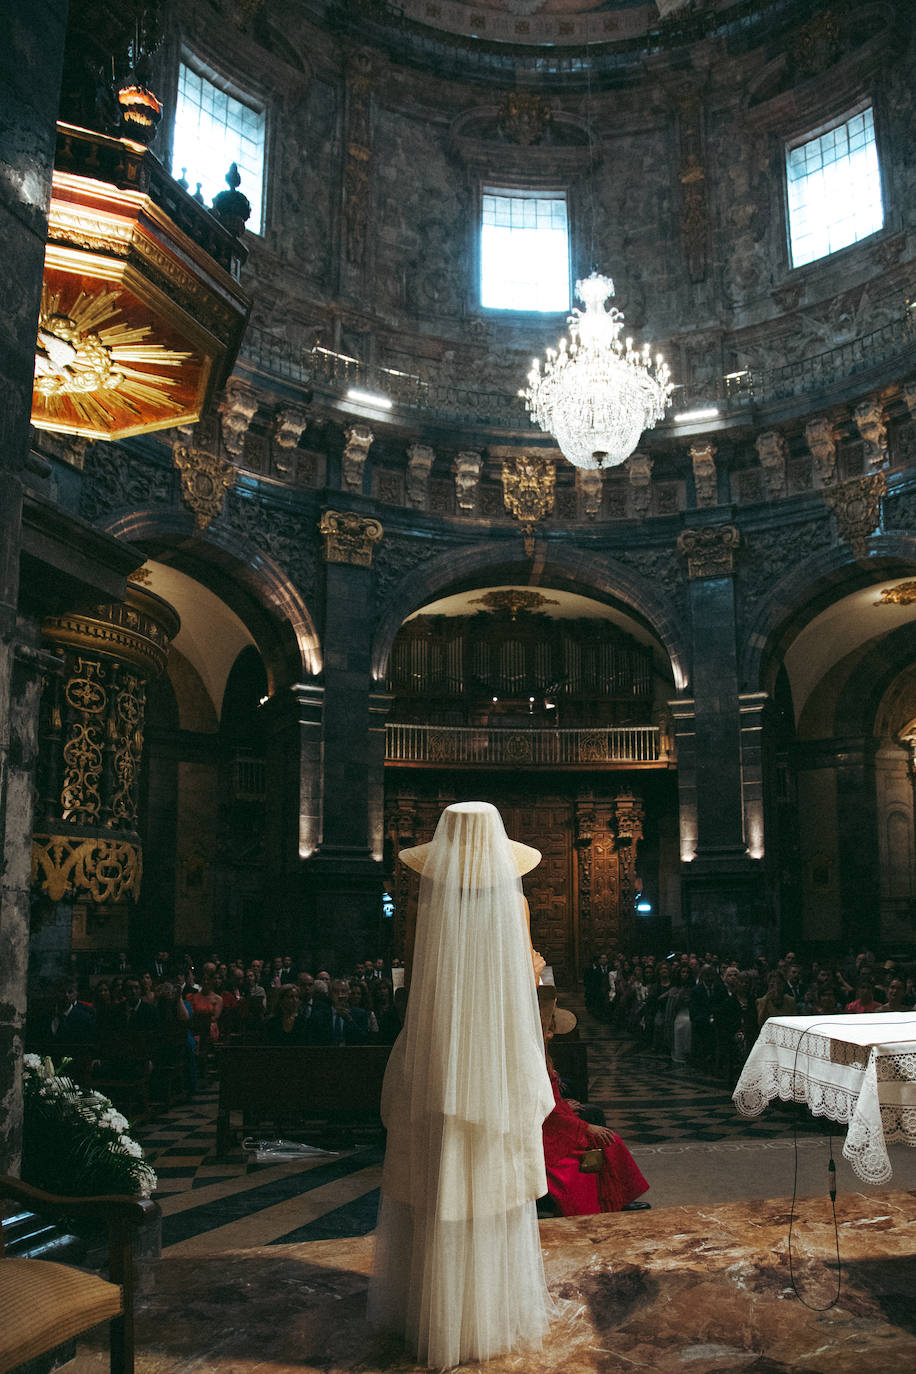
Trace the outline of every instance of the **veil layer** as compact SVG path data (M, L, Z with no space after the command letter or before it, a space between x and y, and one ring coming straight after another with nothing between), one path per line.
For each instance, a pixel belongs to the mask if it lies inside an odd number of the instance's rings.
M392 1051L383 1089L382 1112L388 1135L369 1314L376 1325L401 1330L430 1365L445 1369L467 1358L484 1359L521 1344L538 1345L547 1325L548 1304L533 1202L546 1191L541 1124L554 1106L546 1065L518 870L498 812L487 803L464 803L447 808L440 820L422 872L410 993L404 1028Z

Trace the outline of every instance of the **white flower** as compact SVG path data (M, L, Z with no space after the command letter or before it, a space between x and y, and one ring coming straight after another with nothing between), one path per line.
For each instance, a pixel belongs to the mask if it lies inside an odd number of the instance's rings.
M138 1142L127 1136L122 1136L118 1143L118 1147L120 1151L138 1159L142 1159L143 1155L142 1149Z
M22 1060L23 1067L30 1070L39 1070L41 1066L41 1060L38 1055L31 1053L25 1053Z

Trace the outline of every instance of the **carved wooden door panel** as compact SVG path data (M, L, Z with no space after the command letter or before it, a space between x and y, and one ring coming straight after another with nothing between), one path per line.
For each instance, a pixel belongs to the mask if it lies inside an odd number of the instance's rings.
M572 887L572 807L570 801L560 798L544 798L527 805L500 805L508 836L541 850L541 863L523 879L523 886L530 905L532 943L554 969L558 984L566 986L574 985L576 974L575 902Z

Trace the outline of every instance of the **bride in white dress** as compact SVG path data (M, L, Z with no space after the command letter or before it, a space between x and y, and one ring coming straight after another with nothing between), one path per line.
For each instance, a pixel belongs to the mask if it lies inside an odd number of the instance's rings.
M546 1192L541 1123L554 1106L543 1050L530 943L524 920L520 876L540 860L538 851L508 840L498 810L488 803L460 803L444 810L432 843L401 852L401 860L422 873L413 966L406 1023L391 1053L383 1090L382 1113L388 1136L368 1312L375 1327L399 1332L429 1367L445 1370L467 1360L485 1360L514 1348L540 1348L550 1310L537 1228L536 1199Z

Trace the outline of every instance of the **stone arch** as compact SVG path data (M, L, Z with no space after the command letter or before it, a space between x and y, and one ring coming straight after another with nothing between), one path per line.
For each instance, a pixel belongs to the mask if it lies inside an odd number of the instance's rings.
M834 601L874 581L883 574L890 579L913 573L916 568L916 538L899 535L877 536L869 542L869 557L857 560L846 544L819 551L795 566L779 580L757 608L746 628L740 666L740 680L744 691L770 691L788 646L801 630Z
M554 585L601 599L615 598L640 616L657 635L668 656L677 692L685 691L688 681L688 656L686 640L670 599L651 591L645 579L634 575L612 559L572 549L548 548L543 561L532 562L494 541L456 552L448 551L408 572L394 588L380 613L372 648L371 670L376 682L384 679L394 638L408 615L455 583L485 575L530 586Z
M267 555L234 532L212 527L196 535L192 545L188 539L188 518L182 511L136 510L114 518L102 526L109 534L134 544L154 557L168 556L170 563L205 585L228 604L248 627L265 663L270 693L319 675L322 670L322 653L315 621L305 599L285 571Z
M860 661L849 675L838 696L834 722L834 733L839 736L880 734L889 729L890 723L887 719L881 720L882 710L895 683L906 673L908 682L912 684L912 673L916 660L916 622L912 622L889 633L870 645Z

